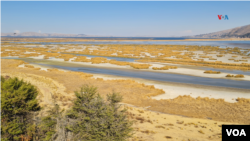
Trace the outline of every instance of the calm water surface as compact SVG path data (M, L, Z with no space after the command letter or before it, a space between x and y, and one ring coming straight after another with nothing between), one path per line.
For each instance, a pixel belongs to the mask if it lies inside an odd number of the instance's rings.
M235 88L250 89L250 81L233 80L227 79L216 79L212 78L198 77L186 75L167 73L162 73L146 71L142 71L133 69L103 68L94 67L85 65L73 64L71 63L54 61L39 59L22 58L19 60L23 60L29 63L34 64L55 68L69 70L73 71L77 71L95 74L103 74L119 76L126 77L140 78L142 79L158 81L173 82L183 83L194 84L202 85L215 86L228 87ZM13 59L15 58L10 58Z
M33 42L30 44L35 43L41 44L45 45L56 44L93 44L91 45L98 44L162 44L167 45L165 44L176 45L187 45L212 46L218 46L222 48L229 47L238 47L246 49L250 49L250 41L93 41L89 42L56 42L58 43L52 42ZM12 42L15 43L24 43L26 44L31 42Z

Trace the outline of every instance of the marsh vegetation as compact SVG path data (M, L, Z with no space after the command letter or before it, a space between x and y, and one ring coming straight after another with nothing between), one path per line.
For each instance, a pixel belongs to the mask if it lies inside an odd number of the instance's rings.
M241 70L250 70L250 64L246 62L248 62L250 58L249 49L242 49L237 47L231 48L221 48L214 46L207 46L185 45L138 45L112 44L86 45L82 44L76 45L77 44L55 45L43 45L42 47L39 45L35 45L35 47L25 47L24 48L25 44L2 43L2 48L1 57L12 56L17 56L21 58L34 57L40 57L44 59L49 59L53 58L58 59L63 59L64 61L83 62L90 62L93 64L109 63L111 64L123 66L129 66L136 69L150 69L150 63L166 63L186 65L199 66L228 69ZM135 58L139 59L138 62L145 63L143 64L117 61L115 60L110 60L104 57L94 57L90 58L83 56L76 56L79 55L92 55L97 56L116 57ZM158 69L154 66L154 70Z

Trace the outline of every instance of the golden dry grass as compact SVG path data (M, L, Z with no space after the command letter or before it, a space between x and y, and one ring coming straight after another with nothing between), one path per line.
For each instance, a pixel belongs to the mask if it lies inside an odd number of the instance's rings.
M25 67L30 68L34 68L34 66L33 65L25 64Z
M55 70L49 71L48 72L39 70L35 70L31 68L17 68L18 65L24 63L23 61L6 59L2 59L1 68L2 66L2 73L7 74L11 74L15 75L21 73L26 74L29 76L34 75L41 76L47 85L53 86L53 89L57 90L57 87L53 85L50 81L47 82L48 79L52 79L65 87L65 92L68 93L68 96L64 95L66 97L61 96L57 98L60 101L66 106L69 106L70 101L74 98L72 93L80 87L85 84L93 85L97 87L100 94L104 96L109 93L112 93L113 91L120 92L124 98L122 102L142 107L146 107L151 106L149 110L157 111L171 114L189 116L187 117L206 118L208 117L214 120L230 122L239 123L249 124L250 117L250 113L248 112L250 108L250 101L246 99L238 99L238 102L234 103L230 103L226 102L222 99L199 98L193 98L189 96L180 96L174 99L156 100L149 98L149 96L163 94L164 90L156 89L152 86L148 86L131 80L98 80L91 77L79 77L81 74L77 72L67 72ZM48 89L45 86L44 89Z
M231 77L240 78L244 78L244 75L240 74L234 75L227 74L226 77Z
M161 68L156 67L152 67L153 70L164 70L173 69L177 69L177 67L175 66L165 66L163 67L159 67Z
M60 58L66 61L76 56L67 53L84 54L89 55L106 56L110 56L132 58L141 58L140 62L148 63L149 62L155 62L168 63L188 65L201 66L205 66L217 68L229 69L246 70L250 70L250 64L240 64L237 62L248 62L249 57L248 50L242 52L240 48L220 48L216 46L208 46L186 45L142 45L106 44L100 44L94 47L90 45L84 45L88 47L83 49L78 45L73 44L61 45L55 47L54 45L47 45L44 48L34 47L27 48L19 45L20 44L7 43L3 43L3 45L10 45L7 47L3 46L2 49L3 51L2 56L18 56L23 58L41 55L45 55L44 59L48 59L50 57ZM85 57L78 57L74 60L77 62L88 62L90 61L94 64L104 63L108 63L124 66L129 65L132 63L126 62L121 62L112 60L108 61L101 57L96 57L90 60ZM217 57L222 57L226 54L232 54L232 58L227 60L234 60L235 63L229 63L213 61L217 59L208 54L216 54L213 52L218 52ZM136 66L132 64L132 67L137 69L144 68L148 68L145 66ZM232 59L236 57L241 57L243 58L238 60ZM201 58L207 58L212 61L205 61ZM198 54L198 56L194 57L198 53L193 52L198 51L203 52ZM35 53L25 54L26 51L31 52L37 52ZM155 58L151 58L147 53L148 53ZM81 49L79 50L73 50L75 49ZM168 58L172 56L174 58ZM35 40L34 38L30 40ZM73 51L68 51L71 49ZM198 60L193 60L195 58ZM66 53L68 54L61 54ZM48 40L53 41L54 40Z
M130 63L130 65L132 68L139 69L147 69L152 65L148 64L142 64L134 63Z
M226 77L234 77L234 75L227 74Z
M119 61L114 60L110 60L109 63L111 64L120 65L118 66L123 66L130 65L132 63Z
M76 62L91 62L91 60L89 58L88 60L86 56L77 56L77 58L71 61Z
M97 64L104 63L108 63L108 62L107 58L99 57L93 57L95 58L91 58L92 65L93 64Z
M206 70L208 71L204 71L204 73L215 74L220 74L222 72L218 71Z
M244 75L240 74L238 74L233 77L237 78L244 78Z

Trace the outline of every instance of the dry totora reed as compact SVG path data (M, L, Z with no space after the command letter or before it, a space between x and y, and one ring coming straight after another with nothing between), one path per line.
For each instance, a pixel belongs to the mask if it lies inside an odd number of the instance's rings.
M240 74L233 76L236 78L244 78L244 75Z
M173 69L177 69L177 67L175 66L166 66L162 67L159 67L161 68L155 67L151 68L154 70L164 70Z
M208 71L203 72L205 73L214 74L220 74L222 72L218 71L206 70Z
M131 63L130 66L136 69L147 69L152 65L148 64L141 64L135 63Z
M234 77L234 75L227 74L226 77Z

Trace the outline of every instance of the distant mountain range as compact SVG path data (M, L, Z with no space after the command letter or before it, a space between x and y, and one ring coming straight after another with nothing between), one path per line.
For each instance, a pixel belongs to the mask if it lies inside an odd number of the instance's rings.
M190 38L236 38L234 37L239 38L237 37L244 38L250 38L250 25L245 25L247 26L243 26L230 29L216 32L206 34L202 34L193 36L187 36Z
M17 37L88 37L88 35L82 34L68 34L52 33L45 33L29 32L25 32L21 33L15 33L17 34L11 33L1 33L1 36L12 37L16 36Z
M250 38L250 25L245 25L247 26L243 26L230 29L216 32L205 34L196 35L192 36L184 36L184 38L239 38L237 37L244 38ZM15 33L17 34L11 33L1 33L1 36L4 37L15 37L13 36L20 37L57 37L116 37L114 36L97 36L82 34L69 34L51 33L46 33L28 32L24 32L22 33Z

